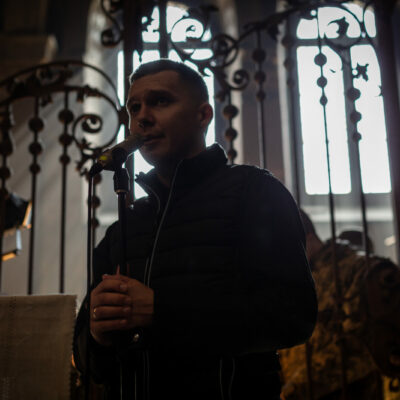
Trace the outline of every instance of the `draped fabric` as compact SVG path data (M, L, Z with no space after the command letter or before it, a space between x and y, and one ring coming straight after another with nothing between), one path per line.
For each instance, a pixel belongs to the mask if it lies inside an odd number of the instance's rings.
M30 296L0 296L0 361L0 392L2 400L20 399L69 400L70 396L70 387L71 357L76 296L70 295L53 295L39 296L34 295Z

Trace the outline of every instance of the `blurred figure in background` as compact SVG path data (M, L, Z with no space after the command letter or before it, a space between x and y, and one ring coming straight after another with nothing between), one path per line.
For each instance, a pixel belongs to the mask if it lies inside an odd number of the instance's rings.
M363 237L363 233L362 231L353 229L354 230L347 230L343 231L338 235L337 239L344 244L347 244L355 250L358 251L364 251ZM371 253L375 252L374 251L374 246L372 241L369 237L367 238L368 242L368 246Z
M359 250L362 243L362 233L351 231L343 232L335 243L339 280L342 290L343 307L337 312L336 299L336 291L333 260L333 244L331 240L323 242L318 235L313 224L308 215L301 211L302 218L306 233L306 249L316 286L319 306L318 322L308 346L311 357L311 386L308 381L306 354L304 345L281 351L283 386L282 394L285 400L307 399L311 390L314 399L332 400L341 398L341 363L339 341L343 339L345 356L348 399L367 400L383 399L381 373L396 380L400 375L400 269L388 259L372 255L367 259ZM338 320L342 329L337 329Z

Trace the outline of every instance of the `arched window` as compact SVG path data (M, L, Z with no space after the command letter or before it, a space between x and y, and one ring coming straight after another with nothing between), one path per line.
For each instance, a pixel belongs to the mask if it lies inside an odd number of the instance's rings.
M351 115L351 111L346 103L346 96L351 99L352 93L347 90L351 86L360 91L359 98L355 100L356 111L362 116L357 125L361 138L359 148L362 186L364 193L387 193L391 191L383 100L380 91L380 71L376 54L367 36L360 31L360 26L354 16L365 23L366 31L371 38L376 36L374 13L367 9L363 18L363 8L356 4L343 4L347 11L338 7L325 7L315 11L312 19L301 19L296 29L297 43L297 76L299 88L299 103L305 192L309 195L328 194L328 183L327 162L325 146L324 125L326 120L329 144L332 190L336 194L349 194L355 188L357 179L355 165L357 155L352 144L354 133L351 118L358 118ZM318 36L327 38L330 43L321 45L321 52L326 58L326 63L322 66L315 62L319 51ZM323 87L327 101L325 111L321 105L321 87Z
M183 20L177 24L187 14L185 8L172 5L168 5L166 11L166 21L167 31L170 35L170 39L189 52L194 52L191 57L193 59L208 59L211 55L211 51L205 43L203 48L196 43L196 49L193 49L193 44L188 40L184 41L188 36L188 31L199 32L202 30L201 23L192 18ZM138 52L134 52L133 57L133 68L135 69L143 62L147 62L159 59L160 55L158 48L158 43L160 39L160 35L158 31L160 24L160 15L158 7L155 7L151 16L151 22L148 27L147 31L143 32L142 36L144 44L144 50L140 61ZM125 102L124 86L123 55L121 50L118 55L118 90L121 103ZM135 173L148 171L152 168L143 158L138 151L134 153L135 164ZM209 76L205 76L204 79L208 89L211 105L214 105L214 81L211 73L209 70ZM206 138L206 144L211 145L215 140L215 127L214 120L211 121ZM140 186L135 184L135 197L141 197L146 194ZM172 49L169 52L169 58L176 61L181 61L176 51ZM203 43L211 39L211 35L210 31L206 31L202 39ZM186 60L185 63L197 71L196 65ZM122 131L118 137L118 141L124 140Z
M391 202L391 187L385 117L381 89L381 74L374 46L376 35L375 17L372 8L363 8L356 2L347 2L332 6L321 6L300 14L294 14L289 18L287 34L282 42L287 50L285 64L288 74L289 114L290 128L287 132L290 138L291 157L287 159L294 177L294 193L301 206L312 215L322 237L327 238L331 236L331 229L328 193L333 193L335 224L337 233L345 229L362 229L364 214L368 220L369 233L375 244L376 253L395 258L394 247L387 243L394 238L393 213ZM361 197L366 207L361 208Z

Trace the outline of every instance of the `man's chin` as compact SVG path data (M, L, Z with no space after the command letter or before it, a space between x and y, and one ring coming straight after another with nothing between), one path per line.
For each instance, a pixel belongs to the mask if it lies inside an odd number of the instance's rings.
M171 152L167 146L162 146L159 144L152 146L144 146L140 148L140 152L145 161L156 168L169 169L175 167L180 160L193 157L205 150L205 146L194 149L187 150L186 148L177 150Z
M168 162L169 158L168 153L167 155L165 151L162 151L162 149L152 148L145 148L141 147L140 152L145 161L151 165L157 168L158 165L161 165L167 162Z

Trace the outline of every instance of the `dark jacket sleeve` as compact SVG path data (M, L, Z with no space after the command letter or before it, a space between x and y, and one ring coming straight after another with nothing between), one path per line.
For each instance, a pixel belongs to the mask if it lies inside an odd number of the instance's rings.
M315 325L317 313L317 303L314 283L305 253L305 236L297 206L287 189L276 178L261 170L249 184L245 195L247 199L243 216L243 244L240 255L241 263L250 298L251 318L254 326L259 328L253 331L253 340L248 344L248 348L255 347L274 349L294 346L305 341L310 337Z
M305 238L297 207L291 195L281 183L265 171L253 169L244 190L240 219L240 235L236 252L236 273L205 280L202 284L194 283L194 277L188 276L186 280L172 287L155 289L155 323L151 330L152 342L154 347L198 350L202 352L241 354L272 351L304 342L312 333L316 319L317 307L315 288L305 254Z

